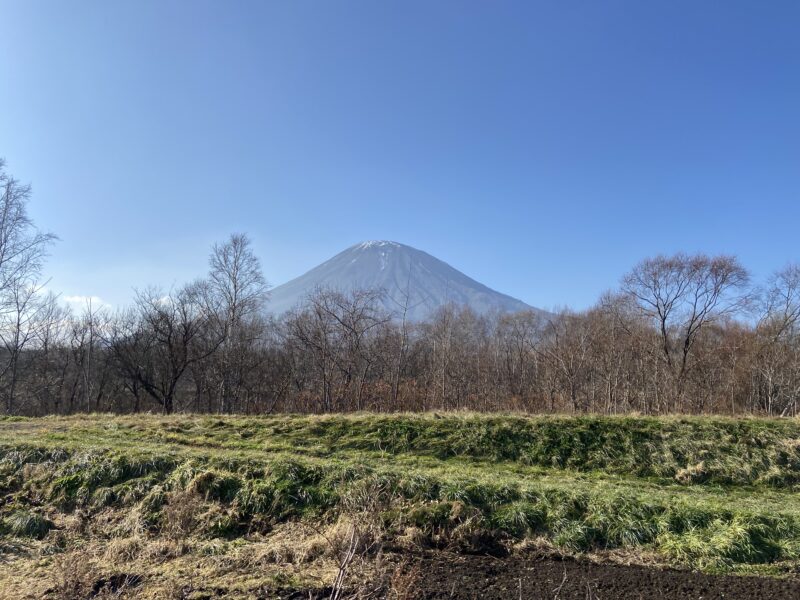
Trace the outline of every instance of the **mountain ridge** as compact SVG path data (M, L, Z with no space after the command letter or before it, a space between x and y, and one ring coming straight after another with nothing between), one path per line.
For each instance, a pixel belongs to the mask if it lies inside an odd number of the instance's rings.
M515 312L525 310L539 310L518 299L492 289L426 252L398 242L386 240L371 240L354 244L300 276L273 289L269 309L280 316L303 302L315 289L324 288L346 292L355 289L383 289L386 297L382 301L384 308L396 314L406 303L406 293L408 297L407 318L414 321L424 320L445 304L466 306L481 314L492 312Z

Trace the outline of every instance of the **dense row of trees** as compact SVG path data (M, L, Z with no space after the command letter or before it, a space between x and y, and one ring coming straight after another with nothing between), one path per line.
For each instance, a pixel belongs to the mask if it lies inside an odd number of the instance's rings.
M624 413L714 412L795 415L800 394L800 266L790 266L775 274L765 286L752 287L747 272L733 256L680 255L647 259L634 267L615 292L606 294L588 312L528 312L482 316L455 306L444 307L424 323L409 323L405 317L409 307L401 301L393 315L382 309L381 290L359 290L347 294L318 289L304 305L277 319L269 315L268 286L246 236L236 235L212 248L207 276L175 290L146 289L137 293L130 307L115 312L88 303L80 313L71 312L55 295L43 293L42 263L54 236L36 231L26 212L30 189L7 175L0 162L0 394L5 414L42 414L87 411L240 412L468 409Z

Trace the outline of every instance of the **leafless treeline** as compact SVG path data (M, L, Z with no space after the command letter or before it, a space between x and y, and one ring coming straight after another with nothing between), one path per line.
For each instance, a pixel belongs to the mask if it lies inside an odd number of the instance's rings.
M482 316L458 307L445 307L424 323L410 323L404 317L408 306L399 298L394 314L385 313L379 300L386 291L362 290L346 294L320 289L301 307L277 319L269 316L267 284L246 236L236 235L212 249L208 276L175 290L141 290L127 309L114 311L88 304L79 315L64 307L57 297L42 292L42 261L53 236L36 232L25 211L30 190L4 173L0 162L0 394L5 414L42 414L87 411L177 411L262 413L278 411L324 412L328 411L466 409L621 413L635 411L649 414L683 412L795 414L800 390L800 266L790 266L775 274L765 286L752 286L747 273L735 258L679 255L645 260L634 267L617 288L586 312L524 313Z
M230 258L235 270L213 268L210 278L169 293L149 289L138 294L130 309L114 313L87 307L83 314L73 315L48 296L19 312L14 304L5 313L3 338L6 350L0 384L7 413L43 414L82 411L167 411L232 412L469 409L621 413L635 410L644 413L694 412L794 414L800 393L800 268L791 266L774 277L769 286L756 295L748 286L746 274L734 259L681 256L644 261L626 278L619 292L607 295L586 313L523 313L486 316L448 306L424 323L406 323L379 308L379 291L358 291L347 295L323 289L309 297L307 305L278 320L266 316L266 287L244 237L236 236L213 252L212 263ZM238 281L232 272L244 273L248 283ZM252 267L242 269L241 258Z

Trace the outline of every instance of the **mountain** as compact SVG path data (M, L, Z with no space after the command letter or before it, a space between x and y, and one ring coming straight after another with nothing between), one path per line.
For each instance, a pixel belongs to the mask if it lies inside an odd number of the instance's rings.
M469 307L480 314L493 311L510 312L533 309L522 301L490 289L429 254L406 245L389 241L369 241L352 246L299 277L272 289L269 309L279 316L301 303L317 288L328 288L346 292L355 289L383 289L387 295L383 302L386 309L396 313L402 310L407 290L410 299L408 303L408 319L416 321L425 319L442 306L450 303Z

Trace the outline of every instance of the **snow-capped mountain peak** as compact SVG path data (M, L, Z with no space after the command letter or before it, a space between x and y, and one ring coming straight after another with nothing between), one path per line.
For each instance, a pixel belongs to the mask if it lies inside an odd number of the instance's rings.
M393 241L381 240L372 240L363 242L356 245L360 249L367 249L377 247L379 248L388 246L395 247L401 247L402 245L398 243Z
M355 289L381 289L385 292L384 305L387 310L397 312L399 307L408 306L407 316L412 320L423 320L442 306L449 304L468 306L480 314L492 311L508 312L531 310L530 306L519 300L495 291L463 274L446 263L424 252L398 242L383 240L371 240L354 245L299 277L273 289L269 309L276 314L282 314L300 304L317 288L329 288L346 292Z

